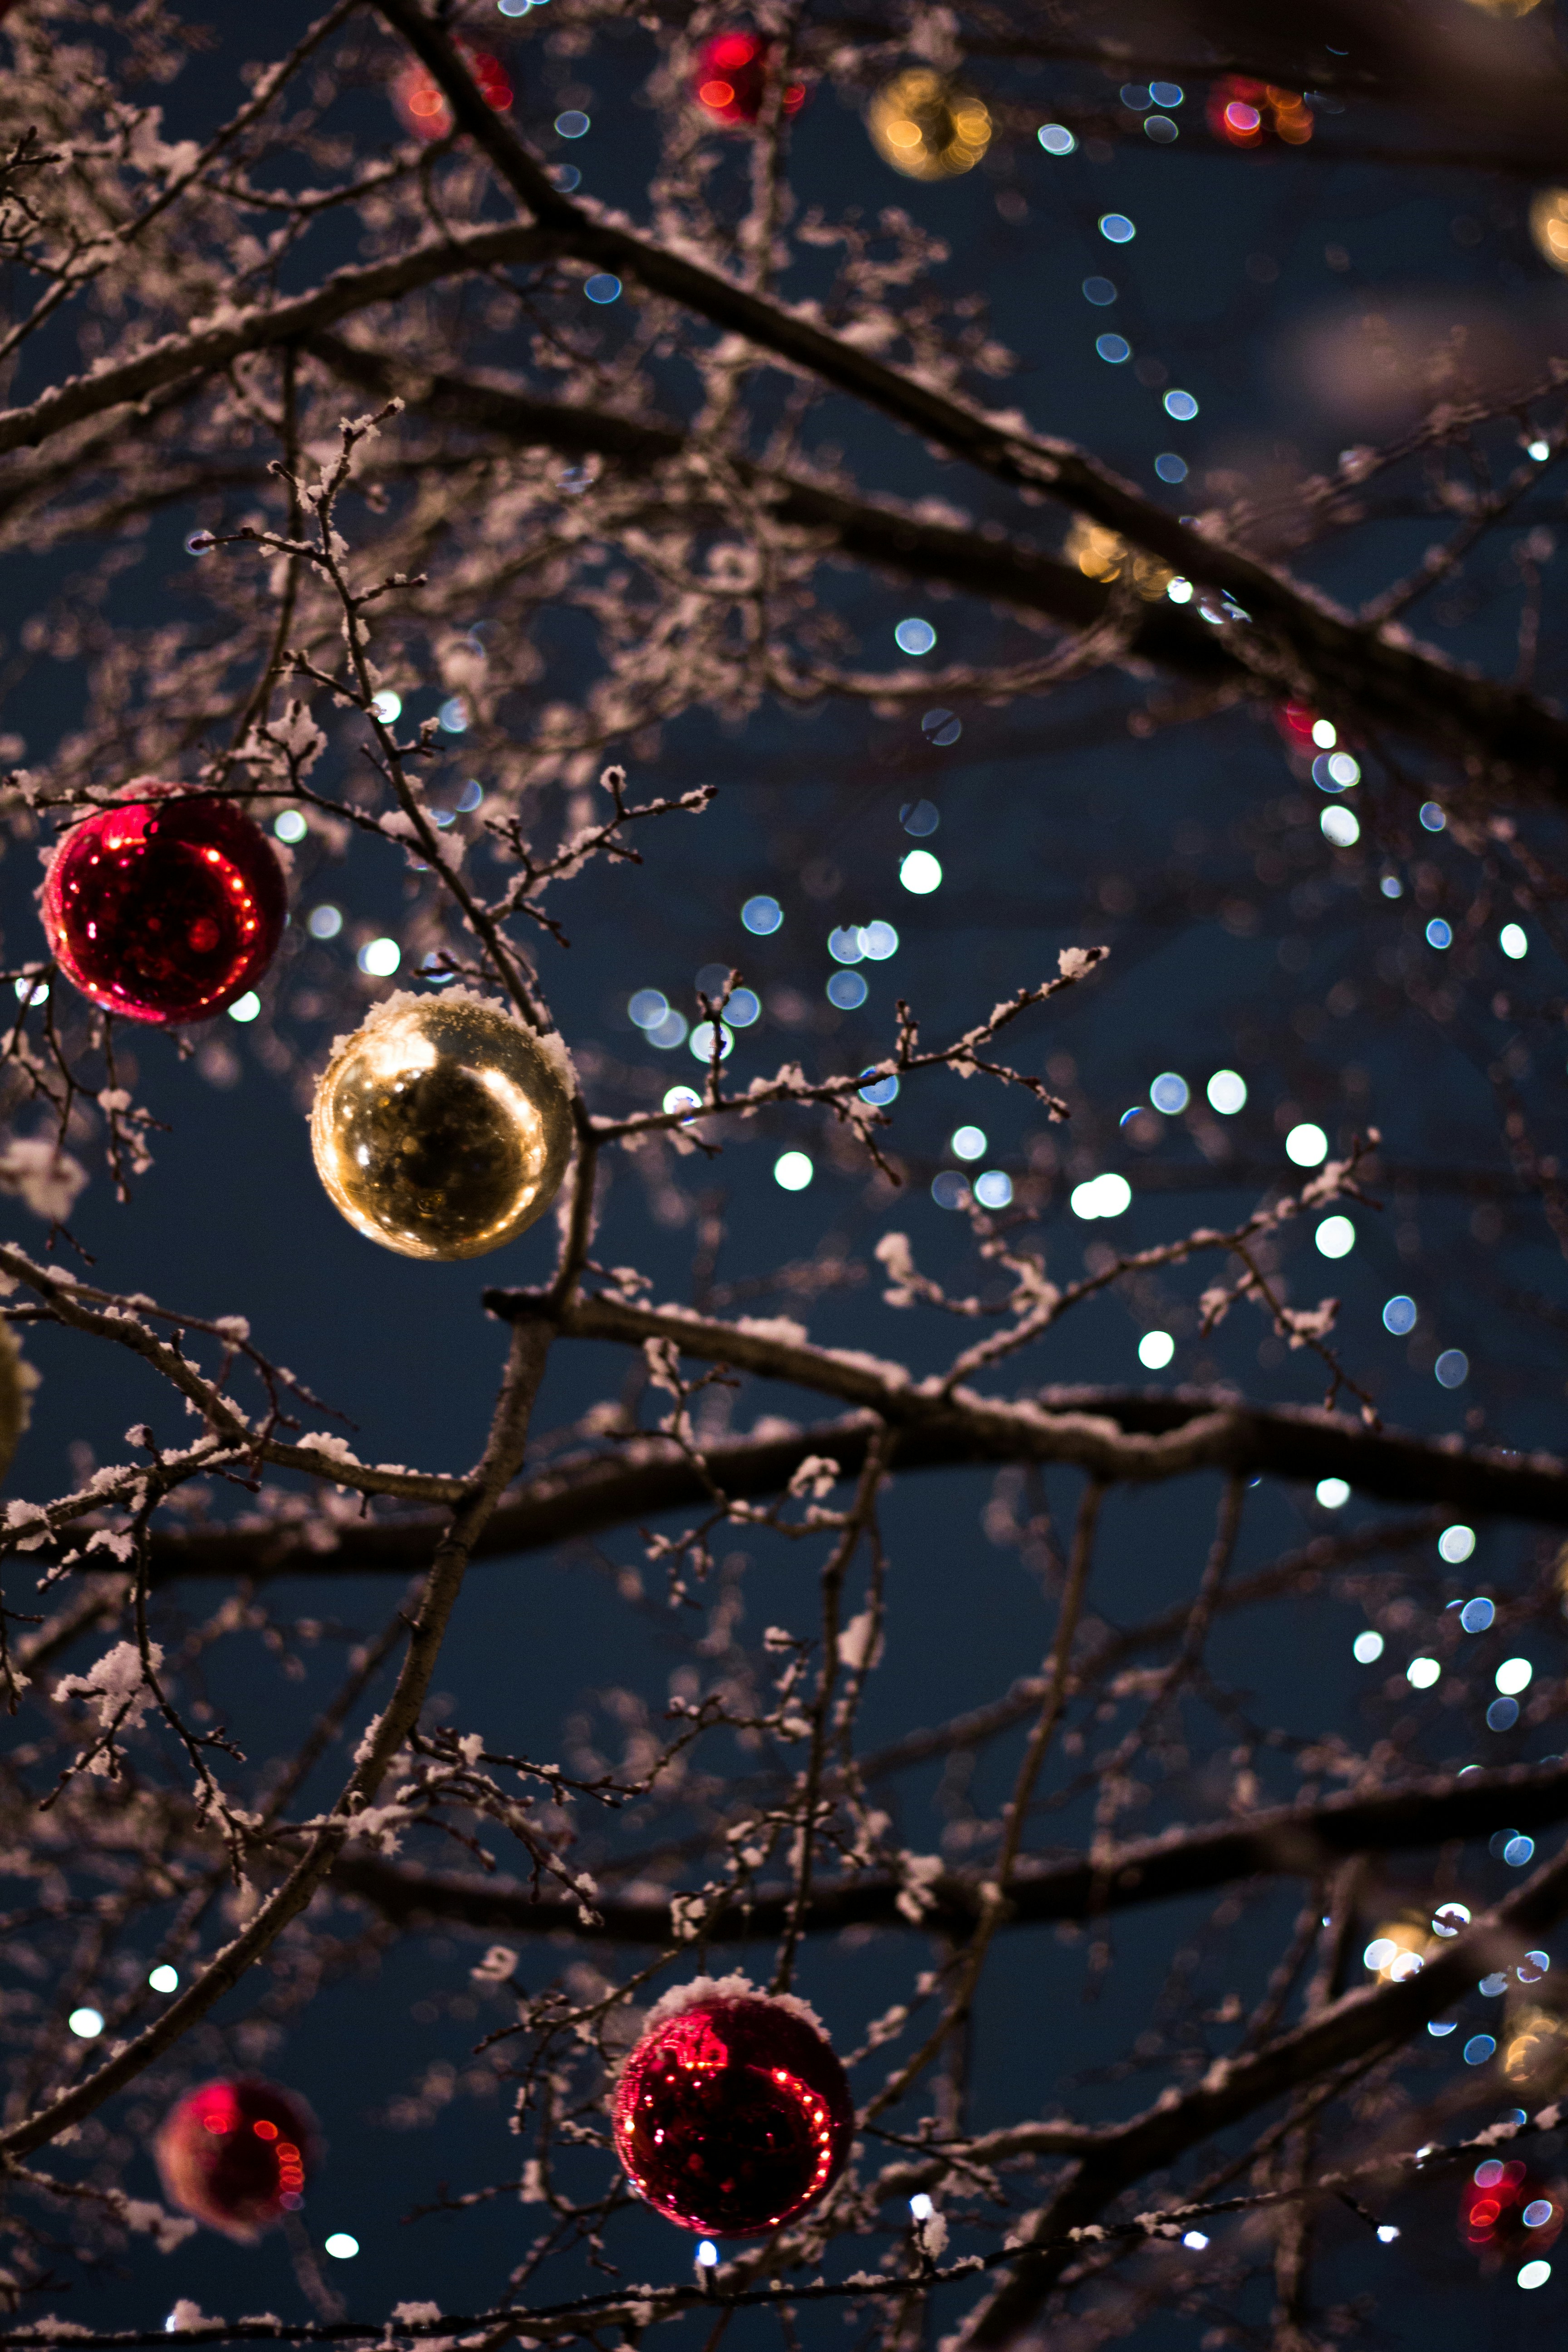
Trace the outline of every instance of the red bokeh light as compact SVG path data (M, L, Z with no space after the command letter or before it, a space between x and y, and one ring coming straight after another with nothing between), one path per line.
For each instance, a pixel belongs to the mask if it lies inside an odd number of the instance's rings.
M1479 2165L1461 2194L1460 2221L1464 2242L1493 2264L1535 2258L1546 2252L1561 2231L1564 2216L1564 2192L1561 2184L1547 2184L1531 2174L1523 2160L1488 2158Z
M252 988L264 974L278 947L288 911L280 864L258 827L233 803L210 794L186 794L169 785L138 784L135 795L86 820L64 836L51 857L42 893L43 918L50 947L65 975L95 1004L127 1018L168 1024L209 1018Z
M1206 117L1210 131L1234 147L1258 148L1270 137L1296 146L1310 142L1315 128L1313 114L1300 93L1243 77L1228 75L1212 86L1207 103Z
M420 140L431 142L448 136L454 125L451 110L441 87L423 66L413 62L399 74L393 87L394 104L405 128ZM513 102L513 90L503 65L490 54L474 50L462 42L456 44L485 101L496 112L509 111Z
M238 2242L251 2242L302 2203L307 2179L319 2161L319 2141L311 2112L299 2095L257 2077L213 2081L196 2088L173 2108L157 2134L154 2153L164 2193L172 2204L213 2229Z
M698 102L713 119L730 124L754 124L760 116L766 94L769 44L759 34L731 31L712 37L700 51L692 88ZM796 113L805 100L805 84L792 82L784 89L781 110L787 118Z
M1310 751L1314 749L1313 730L1321 715L1310 707L1292 702L1276 706L1274 715L1277 727L1289 748Z

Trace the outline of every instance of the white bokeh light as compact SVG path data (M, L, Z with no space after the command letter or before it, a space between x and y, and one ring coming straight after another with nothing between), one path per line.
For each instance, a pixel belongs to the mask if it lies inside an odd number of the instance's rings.
M1081 1182L1074 1188L1069 1197L1069 1204L1074 1214L1085 1221L1119 1216L1131 1204L1131 1187L1123 1176L1112 1172Z
M932 853L920 848L907 854L900 864L900 879L905 888L915 895L929 895L939 887L942 879L942 869L940 862Z

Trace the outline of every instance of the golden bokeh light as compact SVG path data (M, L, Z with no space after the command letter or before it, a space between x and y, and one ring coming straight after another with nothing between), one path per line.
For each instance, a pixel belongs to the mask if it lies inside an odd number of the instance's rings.
M1418 1971L1436 1947L1426 1916L1410 1910L1379 1927L1363 1951L1363 1964L1383 1981L1400 1981Z
M1503 2074L1511 2084L1547 2096L1568 2076L1568 2029L1559 2015L1534 2003L1521 2003L1516 2009L1510 2005L1503 2039L1501 2061Z
M1568 187L1539 189L1531 200L1530 220L1532 239L1542 258L1560 272L1568 273Z
M984 156L993 134L989 111L976 94L928 68L914 67L899 74L875 92L866 118L871 141L882 159L905 176L922 181L936 181L961 175L973 168Z
M1128 575L1139 597L1155 603L1163 597L1174 575L1173 569L1144 551L1131 551L1120 535L1080 516L1074 521L1064 545L1064 553L1085 576L1106 584Z

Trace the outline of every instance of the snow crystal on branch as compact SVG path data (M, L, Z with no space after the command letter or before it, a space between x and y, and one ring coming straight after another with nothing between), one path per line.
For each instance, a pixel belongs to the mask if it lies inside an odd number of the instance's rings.
M57 1705L75 1696L89 1701L96 1710L100 1728L110 1734L140 1729L149 1708L156 1703L156 1694L145 1677L142 1656L134 1642L123 1641L115 1644L84 1675L68 1675L57 1682L53 1695ZM101 1748L88 1760L87 1770L100 1776L110 1775L114 1768L107 1748ZM162 1667L163 1652L157 1643L148 1643L147 1661L154 1674Z
M65 1223L88 1181L87 1173L77 1160L47 1139L13 1139L0 1150L0 1191L18 1196L35 1214L51 1223Z

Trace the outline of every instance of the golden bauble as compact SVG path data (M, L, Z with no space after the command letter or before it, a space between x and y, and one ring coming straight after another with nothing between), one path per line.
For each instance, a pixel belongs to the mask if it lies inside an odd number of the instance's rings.
M16 1339L8 1323L0 1318L0 1479L8 1470L18 1443L30 1420L30 1399L39 1379L37 1371L24 1360Z
M564 1178L573 1142L571 1066L558 1038L534 1036L500 1006L458 991L427 999L399 992L380 1004L359 1030L338 1045L318 1086L311 1115L311 1143L318 1172L334 1204L363 1235L405 1255L447 1261L482 1255L514 1239L548 1208Z
M1531 236L1539 254L1555 269L1568 274L1568 188L1558 187L1539 189L1531 200L1530 216Z
M879 155L901 174L923 181L940 180L967 173L984 157L992 137L991 117L983 101L973 92L926 68L912 68L899 74L875 92L867 111L868 131Z

